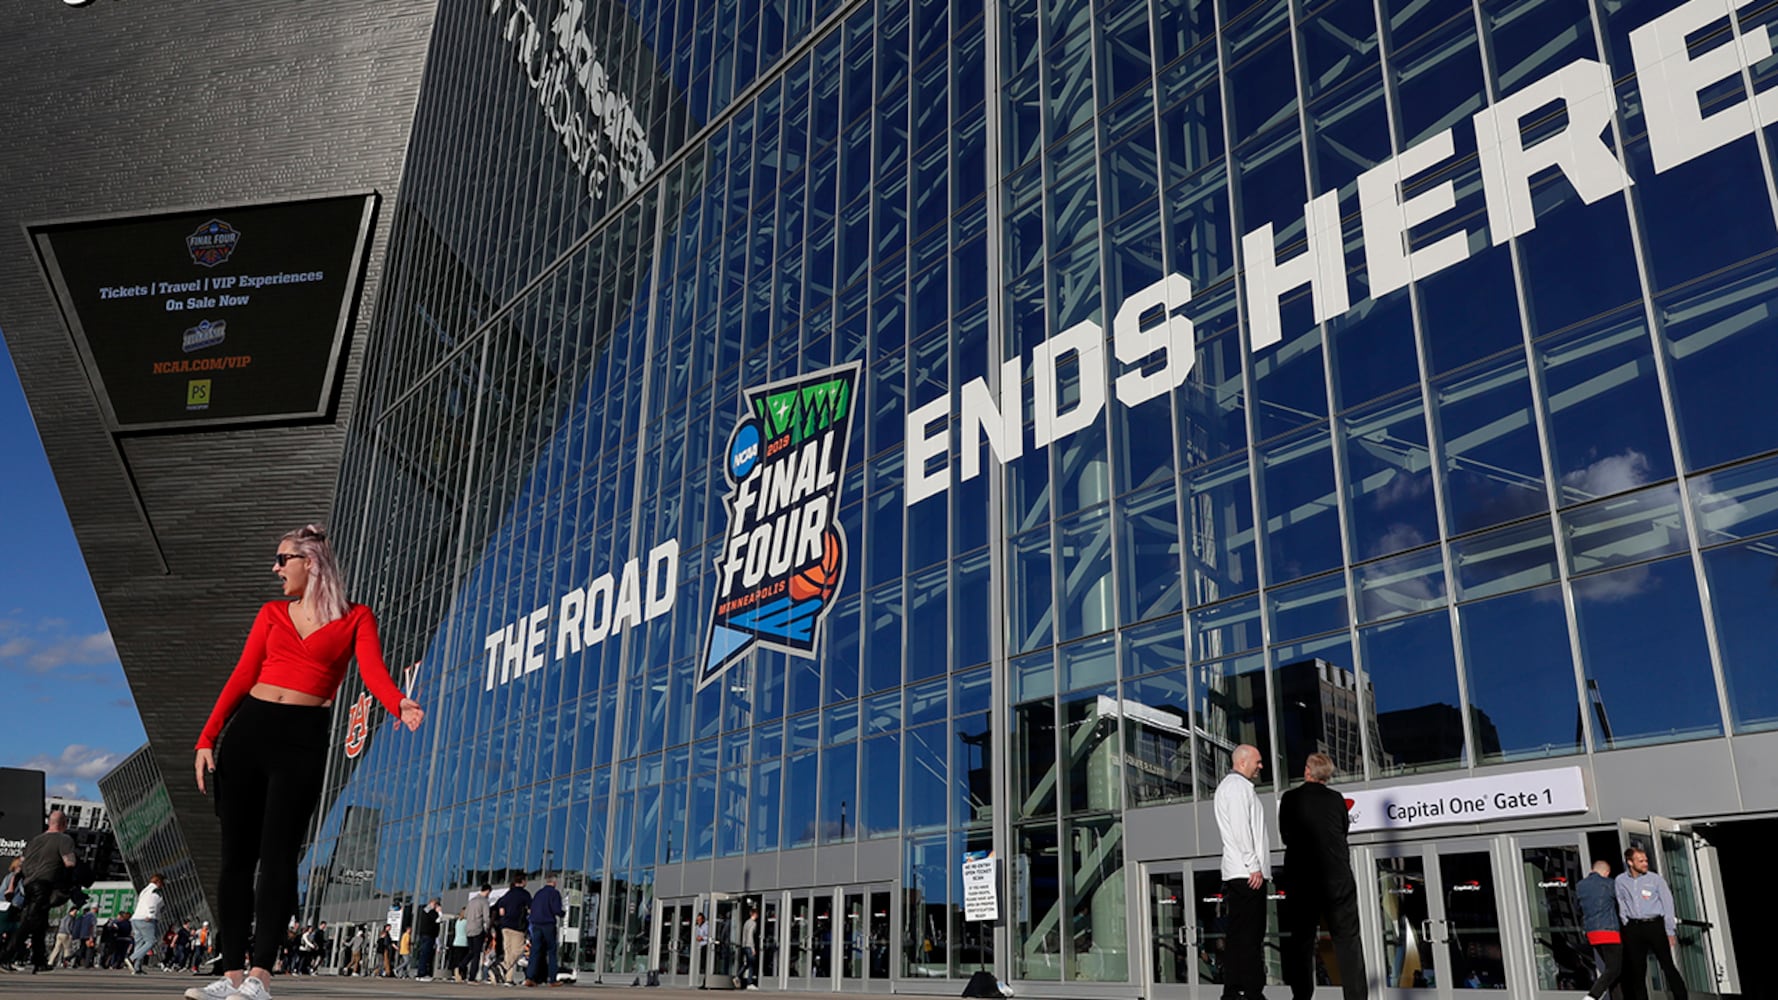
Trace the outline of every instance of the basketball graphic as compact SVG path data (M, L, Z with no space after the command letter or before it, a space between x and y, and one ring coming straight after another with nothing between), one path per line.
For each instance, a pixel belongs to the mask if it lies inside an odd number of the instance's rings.
M789 591L791 598L797 602L817 598L824 600L832 593L839 581L842 565L840 537L830 528L825 531L823 538L824 550L820 562L809 566L796 573L790 580Z

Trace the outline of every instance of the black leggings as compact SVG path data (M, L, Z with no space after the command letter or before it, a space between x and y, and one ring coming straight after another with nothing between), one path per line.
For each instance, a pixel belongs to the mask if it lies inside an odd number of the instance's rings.
M310 817L322 791L331 708L280 704L248 697L242 701L218 743L215 781L216 809L222 828L218 942L224 972L242 969L250 925L257 927L250 966L272 969L297 904L297 871Z

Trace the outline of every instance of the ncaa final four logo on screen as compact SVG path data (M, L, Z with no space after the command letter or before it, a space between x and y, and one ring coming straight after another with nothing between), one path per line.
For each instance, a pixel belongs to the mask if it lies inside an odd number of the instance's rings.
M813 659L822 623L840 588L847 562L847 545L837 517L861 365L854 363L747 390L745 414L730 437L724 469L732 489L725 499L730 524L716 568L717 586L698 684L702 688L759 645Z

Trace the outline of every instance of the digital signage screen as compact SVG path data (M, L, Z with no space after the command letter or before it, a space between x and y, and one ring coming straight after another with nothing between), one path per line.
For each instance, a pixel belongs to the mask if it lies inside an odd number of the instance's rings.
M30 231L113 431L185 429L323 417L328 413L377 201L373 193L342 197L38 226Z
M4 865L9 858L21 856L28 841L44 830L46 788L45 775L42 771L12 768L0 768L0 865Z

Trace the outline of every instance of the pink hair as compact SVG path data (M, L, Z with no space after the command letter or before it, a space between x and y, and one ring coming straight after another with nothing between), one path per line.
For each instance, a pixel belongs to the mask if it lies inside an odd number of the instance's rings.
M291 541L299 554L305 557L308 581L303 600L319 624L325 624L345 616L350 607L345 591L345 586L324 528L317 524L309 524L285 534L281 541Z

